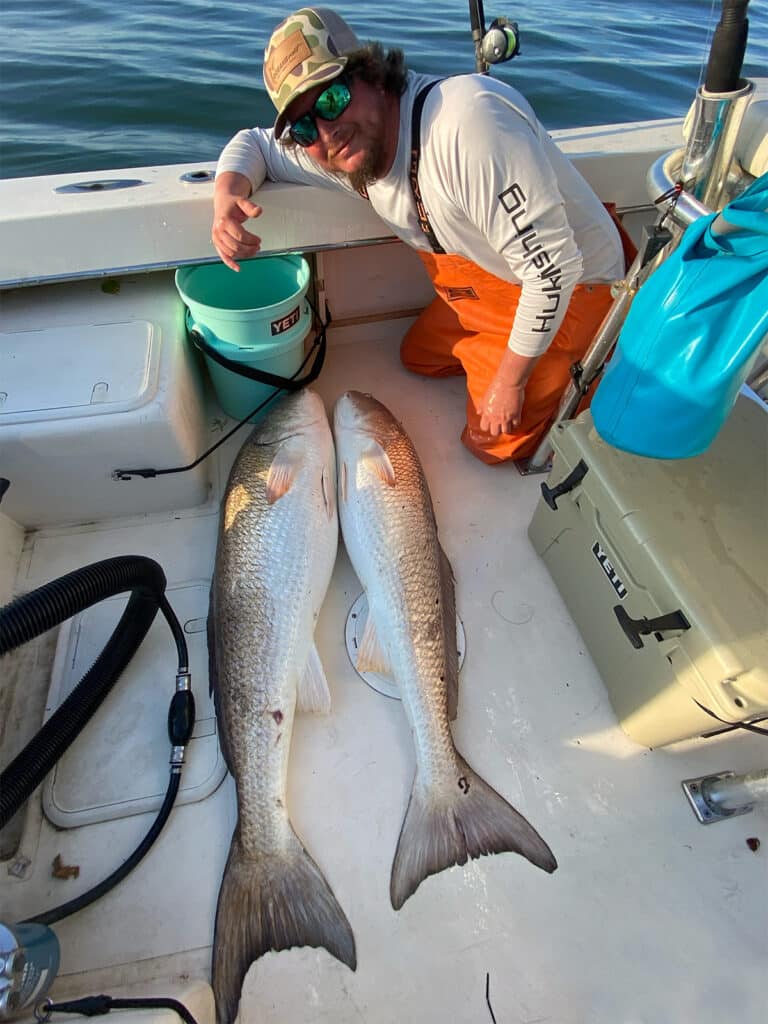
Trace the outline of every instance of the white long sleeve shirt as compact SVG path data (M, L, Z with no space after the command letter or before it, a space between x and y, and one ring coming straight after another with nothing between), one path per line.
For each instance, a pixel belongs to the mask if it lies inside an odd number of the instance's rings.
M474 74L441 79L426 97L421 120L421 159L418 178L423 202L434 232L445 252L466 258L497 277L521 285L520 301L510 330L509 347L527 358L545 352L560 326L576 283L606 283L624 276L623 254L618 231L597 196L545 131L524 97L510 86L491 77ZM264 180L328 186L353 191L347 180L320 167L300 148L286 148L275 139L272 129L253 128L239 132L222 151L216 170L243 173L256 191ZM419 250L430 251L429 243L419 224L409 179L412 107L416 94L434 78L409 71L407 88L400 100L400 130L397 153L389 173L366 188L374 210L399 238Z

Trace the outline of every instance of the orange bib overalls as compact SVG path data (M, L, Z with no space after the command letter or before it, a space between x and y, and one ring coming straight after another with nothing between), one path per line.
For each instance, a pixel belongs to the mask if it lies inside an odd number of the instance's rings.
M401 346L402 363L412 372L437 377L466 374L468 396L466 412L467 424L460 438L473 455L490 464L532 456L547 431L570 377L570 367L584 355L612 302L609 284L580 284L574 289L564 320L546 352L540 357L526 386L520 426L512 433L494 437L480 429L480 418L476 409L497 370L506 349L522 286L498 278L462 256L446 254L436 240L421 199L417 178L420 144L420 113L429 85L414 103L410 179L421 226L434 252L418 252L438 294L407 332ZM616 217L615 207L606 206L620 232L627 265L634 259L636 249Z

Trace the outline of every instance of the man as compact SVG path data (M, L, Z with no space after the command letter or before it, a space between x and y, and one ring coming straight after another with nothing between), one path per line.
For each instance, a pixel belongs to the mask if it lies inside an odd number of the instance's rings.
M237 260L257 254L261 240L242 225L262 212L249 198L265 179L331 186L362 193L393 232L418 251L438 295L406 333L400 356L410 370L435 377L467 373L467 424L461 439L472 453L489 464L530 456L544 435L569 377L569 366L583 355L611 303L610 282L625 275L625 256L619 231L603 205L545 132L526 100L510 86L477 73L440 80L406 70L401 50L384 51L377 42L363 46L341 17L326 8L302 8L275 28L264 55L264 81L278 113L273 130L256 128L239 132L221 154L216 177L212 239L223 262L237 271ZM412 149L418 157L417 170L412 171Z

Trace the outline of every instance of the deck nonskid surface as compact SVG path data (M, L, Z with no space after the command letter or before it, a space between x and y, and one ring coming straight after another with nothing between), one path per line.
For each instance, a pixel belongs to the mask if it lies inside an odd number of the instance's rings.
M389 904L389 873L414 769L414 752L401 705L368 688L352 669L344 642L345 620L361 589L342 547L318 625L317 642L334 700L331 716L297 719L291 754L289 806L296 829L329 880L355 931L359 967L354 974L322 950L304 949L267 955L250 970L244 989L240 1020L262 1024L490 1021L486 988L498 1023L545 1021L617 1024L733 1020L757 1024L765 1010L763 975L768 942L768 817L764 809L706 828L696 822L684 799L679 780L727 769L742 772L765 766L767 746L758 736L740 735L648 751L626 738L616 723L605 689L562 600L526 536L543 476L521 477L513 466L490 468L473 459L458 441L464 413L464 380L424 380L400 368L396 343L388 341L331 345L317 388L329 408L348 387L372 392L402 420L421 457L431 489L442 542L454 568L458 610L467 638L455 735L458 747L474 767L531 821L550 845L560 865L551 877L512 853L491 857L429 877L398 913ZM229 778L212 797L177 808L159 841L139 868L96 906L59 925L64 972L85 971L205 947L211 942L216 896L235 816L234 791ZM32 535L22 569L25 590L108 554L140 553L158 559L172 584L211 578L215 547L215 505L191 514ZM47 866L59 851L64 862L81 864L80 890L105 875L149 827L150 816L144 815L59 833L44 825L37 857L35 906L13 906L27 914L73 894L47 879ZM244 434L227 448L218 476L221 482ZM764 841L756 854L745 843L752 835ZM14 902L29 898L25 885L10 894Z

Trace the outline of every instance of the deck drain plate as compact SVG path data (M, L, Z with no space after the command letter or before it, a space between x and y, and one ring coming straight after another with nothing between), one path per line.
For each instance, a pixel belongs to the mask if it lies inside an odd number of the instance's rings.
M353 604L348 615L345 627L345 637L348 654L352 665L359 676L372 688L383 695L396 699L401 699L398 686L390 677L371 672L360 673L356 668L357 652L361 644L368 616L368 606L366 594L362 593ZM463 625L457 614L456 621L456 637L459 666L459 671L463 665L466 643Z

